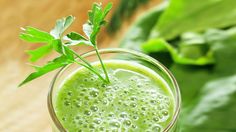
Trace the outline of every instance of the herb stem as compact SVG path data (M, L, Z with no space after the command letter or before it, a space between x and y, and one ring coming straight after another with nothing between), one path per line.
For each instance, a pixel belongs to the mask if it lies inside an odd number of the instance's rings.
M105 82L107 81L94 69L80 62L76 61L74 62L82 66L84 66L84 67L89 69L90 71L91 69L91 73L92 72L98 76L99 78Z
M71 52L82 61L90 67L93 68L93 66L86 60L81 56L76 53L75 51L70 49Z
M97 55L98 57L103 70L106 77L106 81L109 82L110 82L108 74L104 64L98 51L98 48L96 44L94 47Z

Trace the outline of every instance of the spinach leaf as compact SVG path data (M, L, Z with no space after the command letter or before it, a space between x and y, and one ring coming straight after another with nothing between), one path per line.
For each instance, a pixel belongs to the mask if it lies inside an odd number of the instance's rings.
M231 25L235 25L236 23L235 19L236 17L236 7L235 9L236 1L234 0L206 0L202 1L190 0L171 0L169 7L166 10L161 17L152 33L152 36L155 37L160 36L166 39L171 39L187 31L200 31L204 30L208 28L216 28L227 27Z
M161 14L164 10L167 5L167 3L162 3L162 4L155 7L147 12L136 21L133 25L128 31L125 35L121 42L120 43L120 47L125 48L133 49L136 50L140 50L140 45L145 42L148 38L152 28L153 28L156 22Z
M137 8L143 4L145 4L149 2L151 0L127 0L129 1L125 0L120 0L119 4L116 9L112 15L112 17L108 26L108 28L107 28L110 33L114 33L115 32L119 29L122 24L123 19L125 19L126 17L126 19L130 17Z
M200 30L203 32L197 32L186 33L187 29L170 36L178 36L180 39L175 40L175 45L171 42L166 40L166 42L171 43L173 48L179 47L177 51L192 59L197 58L203 55L204 51L211 51L215 62L214 65L206 65L202 66L190 65L184 65L177 63L172 63L167 67L171 70L178 82L182 93L182 108L179 123L180 131L187 132L229 132L236 131L235 121L236 117L235 115L236 109L235 105L236 101L236 63L235 59L236 53L236 28L234 27L227 30L215 29L208 29L212 26L206 26ZM131 28L121 43L121 47L132 49L139 50L142 43L149 39L150 32L153 28L153 25L145 27L145 22L152 22L155 18L147 17L149 14L145 14L144 19L139 19L138 23L142 23L143 26L138 26L136 22ZM156 55L156 59L160 60L161 55L166 53L164 52L152 52L152 55ZM192 46L203 46L201 45L209 47L207 50L204 48L191 49ZM164 56L163 63L170 61L171 58ZM221 27L230 26L229 22L228 24L219 26L218 24L213 26ZM228 3L229 8L234 5ZM188 31L195 31L191 27ZM194 24L194 20L188 20ZM216 16L210 15L214 19ZM198 4L200 3L192 2L194 4ZM221 19L225 17L219 16ZM176 29L168 29L170 31ZM165 47L160 48L160 49L164 48L168 52ZM195 37L190 37L194 34ZM140 28L141 31L136 30ZM158 48L153 46L154 49ZM202 1L203 4L206 1ZM216 9L213 6L212 9ZM158 21L158 17L155 20ZM193 54L190 52L196 52Z
M150 39L150 40L142 45L142 49L147 53L156 52L169 52L174 62L181 64L201 65L211 64L214 63L214 59L213 54L211 50L208 51L204 54L202 54L202 49L204 50L207 45L205 44L194 44L196 45L190 44L183 44L185 45L180 47L182 48L179 50L175 48L164 40L162 39Z
M215 63L213 66L198 67L194 66L186 66L177 64L173 64L170 69L176 78L179 84L181 90L182 96L183 101L182 110L180 121L180 128L185 132L194 131L198 131L200 130L204 132L219 131L236 131L235 120L236 117L234 113L236 112L235 106L236 92L236 68L236 61L234 61L236 54L236 28L232 28L226 31L217 29L208 31L205 33L209 40L211 48L214 53ZM224 36L219 38L216 36Z
M196 132L200 130L204 132L219 131L235 131L236 129L235 125L236 99L236 75L233 75L228 77L224 77L210 81L205 84L204 85L191 104L184 108L183 111L181 119L181 126L182 131L190 132Z

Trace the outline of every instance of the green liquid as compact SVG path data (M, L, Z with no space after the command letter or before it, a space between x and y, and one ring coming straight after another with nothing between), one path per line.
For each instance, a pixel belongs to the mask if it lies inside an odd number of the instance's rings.
M85 131L104 131L108 130L133 132L138 131L161 131L166 128L173 116L174 110L174 99L172 94L167 86L165 81L158 75L155 72L148 68L139 64L134 64L127 61L117 61L104 61L110 78L110 83L106 85L95 75L91 73L85 68L79 68L76 72L66 79L60 89L56 98L56 114L63 126L70 132ZM101 68L98 64L94 64L96 67Z

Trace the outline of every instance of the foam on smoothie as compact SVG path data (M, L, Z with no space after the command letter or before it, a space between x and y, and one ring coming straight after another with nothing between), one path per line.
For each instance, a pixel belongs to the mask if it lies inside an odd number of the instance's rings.
M157 74L151 69L142 65L127 61L109 60L111 61L104 61L111 81L109 84L105 84L95 75L84 68L80 68L72 74L63 82L56 98L56 115L67 130L72 132L87 131L104 131L108 130L111 131L162 131L168 124L172 118L174 111L174 105L173 96L166 82ZM99 69L100 67L99 63L92 64Z

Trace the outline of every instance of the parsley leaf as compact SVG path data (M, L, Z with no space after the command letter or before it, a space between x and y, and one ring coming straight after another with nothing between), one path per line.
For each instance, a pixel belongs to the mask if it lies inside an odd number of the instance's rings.
M46 43L46 44L36 49L27 51L27 53L31 56L30 59L31 62L34 62L48 54L52 51L56 51L60 56L44 65L45 66L36 66L32 65L36 71L30 74L19 86L29 82L45 74L56 69L72 63L76 63L86 68L98 76L102 80L105 82L110 82L104 65L99 54L98 49L96 43L96 37L99 31L101 26L105 23L104 19L107 14L113 5L110 3L102 10L101 4L94 4L91 12L89 12L89 21L84 26L84 31L87 36L87 38L75 32L72 32L64 36L63 34L67 28L71 25L75 18L72 16L70 16L57 20L54 28L48 33L32 27L27 27L20 35L20 39L33 43ZM92 46L95 50L101 64L106 77L105 78L100 74L96 68L91 65L88 61L74 51L70 46L80 45L82 44ZM82 61L78 61L75 57L76 57Z
M89 42L86 38L79 34L75 32L70 32L72 33L67 34L63 39L67 41L66 44L67 45L79 45L84 44L89 46L93 46L90 41Z
M45 74L49 72L64 66L73 62L74 61L69 60L66 56L63 55L57 58L52 61L49 62L45 65L41 67L36 67L34 66L36 70L36 72L31 73L23 82L19 84L19 87L28 82Z
M104 19L112 7L112 4L110 3L108 3L105 7L103 11L102 8L101 4L97 4L95 3L92 8L92 10L88 12L88 14L89 18L88 23L84 24L83 27L84 32L89 39L93 45L96 45L96 39L97 35L100 30L101 26L105 24L106 23Z
M56 21L56 25L55 26L50 32L51 35L55 37L54 38L58 39L62 37L61 36L66 29L72 24L75 18L76 17L70 16L68 16L68 17L60 19Z
M42 46L34 50L28 50L27 53L31 56L30 59L31 62L34 62L48 54L52 51L52 46L49 42L49 44Z
M26 42L37 43L47 43L51 41L53 38L54 40L53 36L52 36L48 33L32 27L25 27L27 28L23 28L21 29L25 32L20 33L19 37L23 40L28 41Z
M59 53L65 55L68 59L73 60L74 60L74 56L72 52L69 48L70 47L65 46L60 39L57 39L53 41L53 46L54 50L55 50Z

